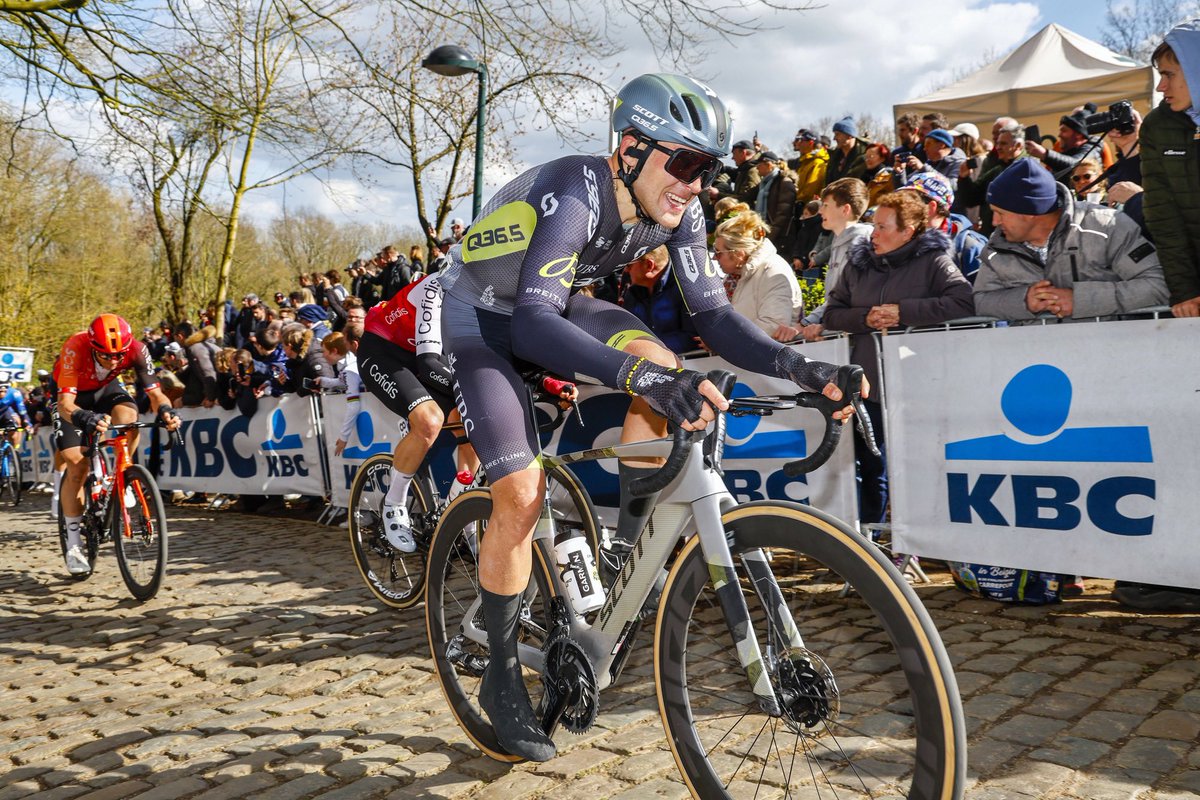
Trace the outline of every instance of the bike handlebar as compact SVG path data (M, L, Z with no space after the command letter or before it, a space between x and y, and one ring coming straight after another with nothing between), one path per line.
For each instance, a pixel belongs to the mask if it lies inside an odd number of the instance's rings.
M688 431L672 425L672 447L664 465L652 474L635 479L630 483L629 490L634 497L646 496L662 490L676 478L686 462L690 452L690 446L697 436L701 438L706 435L706 431ZM706 376L727 399L736 383L736 377L733 373L723 370L712 370Z
M874 439L873 428L861 397L863 374L862 368L853 364L840 366L832 382L842 391L842 398L835 401L818 392L802 392L790 397L768 398L739 398L733 401L731 412L737 415L752 414L767 415L776 410L792 407L810 408L821 412L825 422L825 430L821 441L807 457L784 464L783 471L786 476L793 477L815 470L826 462L838 445L842 432L842 422L834 418L833 414L850 404L854 409L856 423L870 450L875 455L880 455Z

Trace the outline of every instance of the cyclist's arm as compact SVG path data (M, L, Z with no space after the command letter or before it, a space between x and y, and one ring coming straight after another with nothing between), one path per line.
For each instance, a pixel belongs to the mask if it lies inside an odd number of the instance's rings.
M24 401L23 394L18 390L14 390L13 396L15 409L22 420L27 427L32 427L33 424Z
M552 187L558 202L551 217L538 208L539 218L522 261L512 320L513 348L516 355L566 377L617 387L619 374L631 356L600 342L563 317L574 277L577 258L589 241L589 208L586 185L581 174L577 181L567 181L560 175ZM537 184L529 196L541 196Z

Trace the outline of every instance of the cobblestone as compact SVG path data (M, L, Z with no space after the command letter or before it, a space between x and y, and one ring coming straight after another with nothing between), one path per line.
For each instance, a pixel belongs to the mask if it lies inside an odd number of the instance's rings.
M171 508L172 561L160 596L141 605L130 603L111 557L102 556L96 574L83 583L65 580L55 539L35 493L29 509L0 511L0 624L5 640L0 665L5 702L0 709L0 799L171 800L310 800L445 798L595 800L687 797L658 715L648 650L636 654L621 680L603 694L597 724L581 736L558 734L559 756L545 764L504 765L478 753L452 719L428 661L422 609L398 612L372 604L344 550L345 537L305 522ZM1107 601L1105 582L1089 580L1086 598L1054 606L1013 608L977 601L952 589L934 567L934 584L916 586L950 645L970 729L968 794L972 800L1181 800L1200 796L1200 616L1136 615ZM897 719L885 687L845 686L847 697L878 697L877 725ZM776 786L762 785L759 798L781 796Z

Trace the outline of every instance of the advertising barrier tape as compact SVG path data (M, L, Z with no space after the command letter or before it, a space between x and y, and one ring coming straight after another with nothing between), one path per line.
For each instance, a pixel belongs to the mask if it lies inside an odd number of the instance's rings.
M895 549L934 558L1200 588L1200 549L1196 549L1193 503L1200 480L1200 354L1195 345L1200 335L1200 319L1174 319L888 335L882 341Z
M184 408L174 410L184 422L180 430L186 446L161 451L157 481L162 489L231 494L297 494L322 496L326 493L312 399L286 395L279 398L261 398L256 415L251 417L218 408ZM150 431L144 431L140 441L138 458L141 463L153 463Z

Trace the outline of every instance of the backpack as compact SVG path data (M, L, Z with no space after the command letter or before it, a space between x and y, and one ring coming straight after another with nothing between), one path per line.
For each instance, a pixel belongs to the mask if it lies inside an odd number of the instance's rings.
M972 595L1000 602L1019 604L1038 605L1061 602L1061 588L1065 583L1063 575L1028 570L961 562L948 562L955 585Z
M973 284L980 265L982 250L988 242L988 237L972 227L970 220L960 214L950 214L951 225L958 231L952 236L954 250L953 255L954 261L968 281Z

